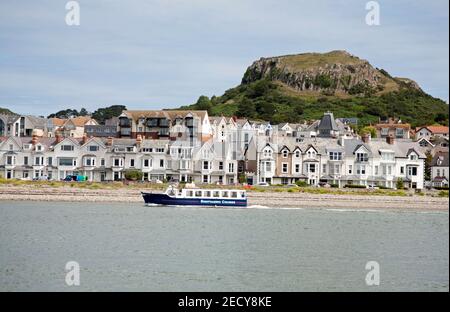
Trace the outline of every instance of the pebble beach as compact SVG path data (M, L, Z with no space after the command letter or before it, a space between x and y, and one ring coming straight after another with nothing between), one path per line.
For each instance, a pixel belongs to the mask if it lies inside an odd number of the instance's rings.
M324 208L361 210L368 209L398 211L448 211L449 207L449 197L439 197L412 195L406 196L363 195L359 194L315 194L300 192L275 192L271 191L261 192L256 192L250 191L248 194L248 206L279 208ZM134 202L144 202L139 191L150 191L145 189L140 190L123 188L115 189L88 189L68 187L43 187L27 185L28 186L0 186L0 201L34 201L69 202L121 202L125 203ZM162 191L149 190L153 192L160 192Z

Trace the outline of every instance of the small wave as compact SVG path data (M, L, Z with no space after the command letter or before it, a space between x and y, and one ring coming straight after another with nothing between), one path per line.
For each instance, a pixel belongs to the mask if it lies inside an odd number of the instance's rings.
M379 213L383 213L388 212L388 211L380 209L341 209L337 208L335 209L325 209L323 210L334 212L366 212Z

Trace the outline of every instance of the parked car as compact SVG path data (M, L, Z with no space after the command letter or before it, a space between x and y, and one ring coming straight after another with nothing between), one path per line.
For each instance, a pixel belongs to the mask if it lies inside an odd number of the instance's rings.
M379 189L379 187L378 186L373 184L371 184L367 185L367 188L370 189Z
M266 182L261 182L257 184L257 186L266 187L271 186Z

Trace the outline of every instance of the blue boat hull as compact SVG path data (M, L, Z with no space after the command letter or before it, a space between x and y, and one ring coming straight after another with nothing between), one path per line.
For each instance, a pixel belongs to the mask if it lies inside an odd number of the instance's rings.
M169 196L165 194L158 194L146 193L142 192L142 195L146 204L164 205L173 206L209 206L232 207L247 207L247 199L226 199L204 198L174 198Z

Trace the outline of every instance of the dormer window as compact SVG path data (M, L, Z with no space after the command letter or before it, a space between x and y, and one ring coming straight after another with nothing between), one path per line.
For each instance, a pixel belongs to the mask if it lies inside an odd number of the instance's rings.
M74 150L74 146L72 145L61 145L61 151L72 151Z
M282 153L283 158L288 158L288 151L287 150L283 150Z
M295 153L295 157L298 158L300 158L301 153L300 152L298 149Z
M367 162L368 160L368 154L366 153L357 153L356 156L357 161L360 162Z
M37 151L42 151L43 150L42 145L37 145L36 148Z
M416 154L410 154L409 159L414 161L415 160L419 159L418 158Z
M99 146L95 145L92 145L88 146L88 151L92 152L96 152L99 151Z

